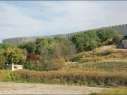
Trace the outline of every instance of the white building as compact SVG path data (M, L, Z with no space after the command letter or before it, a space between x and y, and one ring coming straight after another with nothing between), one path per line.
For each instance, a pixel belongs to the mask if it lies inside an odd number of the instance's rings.
M8 69L14 71L23 69L23 65L14 64L10 64L9 66L8 64Z

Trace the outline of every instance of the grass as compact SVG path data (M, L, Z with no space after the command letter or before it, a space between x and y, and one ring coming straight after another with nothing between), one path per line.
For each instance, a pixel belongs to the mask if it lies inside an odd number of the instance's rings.
M8 70L0 70L0 81L7 81L12 79L11 74L12 76L12 72Z
M97 86L127 86L127 76L126 72L116 72L110 73L106 72L94 71L75 70L67 70L51 71L41 71L43 72L38 71L34 71L22 70L23 71L8 72L10 71L6 72L7 71L2 72L2 75L5 75L2 79L1 81L7 81L22 82L26 82L41 83L45 83L62 84L71 84L80 85Z
M98 48L95 50L94 51L82 52L76 55L72 58L72 61L79 62L79 63L90 62L107 62L115 60L122 61L126 61L127 63L127 58L126 60L127 54L127 50L125 49L116 49L115 47L104 49L102 49L106 47L100 47L102 48Z
M120 71L118 72L126 71L127 73L127 62L115 61L112 61L108 62L89 62L74 64L70 64L63 68L65 69L69 69L67 70L74 69L80 69L89 71L93 70L94 71L100 71L113 72Z
M127 86L127 60L125 60L127 57L127 53L124 51L126 50L116 50L111 49L110 52L108 49L108 54L106 49L106 54L104 51L103 53L99 50L97 50L92 56L93 52L92 51L88 52L84 52L77 55L73 58L71 59L77 63L69 64L68 64L60 70L52 71L34 71L24 70L12 72L10 71L0 71L0 81L5 81L24 82L30 82L47 83L66 84L73 84L80 85L99 86ZM89 59L89 61L87 60L86 62L86 59ZM101 53L101 57L100 55ZM85 58L85 62L84 60ZM104 59L105 58L107 59Z
M91 69L96 70L105 71L109 72L109 71L113 72L112 71L116 72L114 71L126 71L127 73L127 50L125 49L117 49L113 46L103 46L105 47L97 48L97 49L93 51L83 52L76 55L72 58L72 61L77 63L78 64L69 64L69 67L67 68L73 67L71 68L76 68L88 70L90 69L91 71Z
M127 95L127 88L112 88L112 89L104 91L100 93L93 93L89 95Z

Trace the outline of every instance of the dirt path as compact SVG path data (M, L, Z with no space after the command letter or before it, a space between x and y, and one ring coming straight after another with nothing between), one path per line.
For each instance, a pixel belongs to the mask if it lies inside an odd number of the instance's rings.
M19 94L21 95L25 94L34 95L32 94L37 95L35 94L44 95L54 95L52 94L57 95L87 95L92 92L99 92L103 90L105 88L93 87L80 86L76 86L60 85L52 85L46 84L42 84L26 83L28 84L24 83L15 83L1 82L0 85L0 95L9 94L13 94L11 95L17 94L15 95Z

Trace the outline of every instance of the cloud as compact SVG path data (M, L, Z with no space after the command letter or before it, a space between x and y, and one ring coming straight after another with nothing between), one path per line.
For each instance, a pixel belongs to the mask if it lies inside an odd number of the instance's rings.
M41 22L40 21L29 16L29 17L19 11L18 8L12 6L8 4L3 4L5 3L1 4L0 5L0 33L1 37L5 38L8 37L23 36L27 35L31 35L33 33L31 32L39 31L41 26Z
M98 27L104 26L108 26L118 24L122 24L127 23L127 18L126 20L127 15L127 11L126 13L127 7L127 2L119 2L116 1L112 2L79 2L68 2L61 5L58 5L58 4L54 6L54 10L60 9L65 12L65 15L58 18L53 18L51 22L49 23L52 25L54 25L54 27L52 27L52 30L57 31L57 33L62 33L73 32L83 30L85 30Z
M10 2L4 2L0 4L0 36L4 38L20 36L29 36L46 35L61 34L65 33L74 32L85 30L98 27L119 24L127 23L127 11L126 13L127 7L127 2L125 1L118 2L116 1L67 1L21 1L15 2L17 1L14 1Z
M72 32L83 30L90 28L92 28L94 26L98 27L97 26L99 22L99 25L104 23L101 23L101 22L104 18L103 14L99 14L103 12L104 11L100 8L102 7L97 7L97 5L91 2L70 2L64 3L66 2L62 3L64 2L60 3L58 3L51 5L53 6L48 7L48 10L46 12L47 14L53 16L48 18L51 20L47 20L47 26L51 28L47 29L46 29L49 35L50 34L56 34ZM58 13L59 15L59 16L57 15ZM99 16L99 20L98 18ZM43 3L42 4L43 6Z

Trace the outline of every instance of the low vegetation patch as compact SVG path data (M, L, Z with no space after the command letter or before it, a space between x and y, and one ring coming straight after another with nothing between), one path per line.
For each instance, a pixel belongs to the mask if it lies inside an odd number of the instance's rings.
M119 72L123 71L127 72L127 62L122 61L124 62L120 61L111 61L107 62L90 62L80 63L76 63L70 64L63 68L65 69L69 69L67 70L74 69L79 69L91 71L93 70L93 71L97 70L95 71L103 71L112 73L113 72L118 72L119 70Z
M60 71L42 71L44 72L34 71L23 70L21 71L9 72L8 75L5 71L6 75L6 77L4 77L3 81L8 81L27 82L31 82L46 83L50 83L67 84L72 84L81 85L98 86L96 85L101 86L127 86L127 74L124 72L118 72L112 73L104 72L92 71L94 72L87 71L83 71L79 70L71 71L73 70L67 71L62 70Z
M89 95L127 95L127 88L115 88L108 90L104 91L101 93L93 93Z

